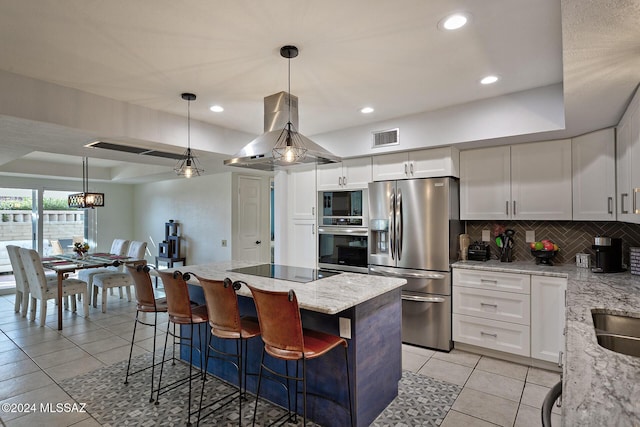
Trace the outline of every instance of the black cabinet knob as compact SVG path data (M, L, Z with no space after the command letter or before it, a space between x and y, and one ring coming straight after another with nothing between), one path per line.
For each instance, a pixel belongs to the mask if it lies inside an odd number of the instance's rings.
M262 241L258 240L254 243L259 244L261 244L261 242Z

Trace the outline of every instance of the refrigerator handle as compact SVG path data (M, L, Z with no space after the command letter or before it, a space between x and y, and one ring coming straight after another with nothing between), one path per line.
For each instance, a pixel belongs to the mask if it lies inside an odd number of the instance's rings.
M392 260L395 260L395 190L392 190L390 197L389 221L389 225L388 229L389 231L389 235L390 251Z
M403 231L403 223L402 219L403 217L403 213L402 194L400 188L397 191L397 199L396 204L397 208L396 215L396 228L397 240L396 244L397 248L397 256L399 262L402 255Z

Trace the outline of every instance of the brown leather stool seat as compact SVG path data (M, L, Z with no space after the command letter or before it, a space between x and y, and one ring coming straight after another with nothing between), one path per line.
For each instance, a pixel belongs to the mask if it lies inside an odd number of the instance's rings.
M217 405L217 409L238 399L238 423L242 426L242 402L246 395L246 364L247 340L260 335L260 327L256 318L252 317L240 317L236 292L244 282L233 282L227 278L222 281L204 278L193 274L199 281L203 290L209 318L210 332L205 358L205 368L210 358L218 359L232 364L237 368L238 376L238 388L212 402L203 408L202 404L205 388L206 375L203 381L198 416L198 422L215 412L215 410L203 415L202 412L206 409ZM221 340L235 340L235 352L230 352L215 346L213 336Z
M124 385L128 383L128 377L151 368L151 378L150 397L149 401L153 402L153 388L155 368L159 363L155 363L156 345L156 335L158 319L158 313L166 313L168 309L166 298L156 299L154 293L150 275L149 276L150 267L142 263L136 263L132 264L126 264L126 270L131 276L133 280L137 304L136 311L136 315L132 337L130 351ZM136 332L138 323L154 327L152 358L151 365L140 369L134 372L130 372L131 359ZM142 320L139 315L142 313L154 313L153 324L146 320Z
M156 398L155 404L158 405L160 394L173 389L187 382L189 385L187 415L187 426L191 425L190 418L192 414L191 409L192 379L201 375L204 381L204 360L202 348L204 339L200 338L200 348L193 346L194 329L197 325L199 334L202 326L208 322L207 308L203 305L193 306L189 297L188 286L182 273L177 270L173 272L158 271L165 290L169 318L167 329ZM188 377L177 380L162 387L162 378L169 334L173 336L175 348L175 340L178 339L181 345L187 340L189 347L189 373ZM201 357L200 368L201 372L193 374L193 349L198 351ZM175 325L189 326L190 336L186 337L182 335L177 335L175 331ZM174 324L174 332L170 331L170 324Z
M261 360L254 413L253 424L255 420L263 370L282 378L296 381L296 402L295 407L297 408L298 383L302 381L303 407L303 421L306 426L306 406L307 401L306 378L306 360L317 358L340 346L344 348L348 394L349 418L353 427L353 421L348 356L347 341L341 337L313 330L303 328L297 298L294 291L284 292L263 290L247 285L253 296L258 316L262 337L264 344ZM291 376L277 372L265 365L264 356L265 352L275 358L287 361L296 361L295 375ZM288 413L282 417L292 418L291 409L291 403L289 398ZM299 369L298 364L302 360L302 376L298 376ZM282 383L284 387L288 390L287 384Z

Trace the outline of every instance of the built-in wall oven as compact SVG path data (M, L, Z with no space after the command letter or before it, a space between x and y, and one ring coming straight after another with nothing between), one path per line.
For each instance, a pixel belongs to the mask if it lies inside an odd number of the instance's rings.
M318 205L321 206L318 231L318 267L324 269L368 273L368 207L367 190L340 191L326 191L318 193Z

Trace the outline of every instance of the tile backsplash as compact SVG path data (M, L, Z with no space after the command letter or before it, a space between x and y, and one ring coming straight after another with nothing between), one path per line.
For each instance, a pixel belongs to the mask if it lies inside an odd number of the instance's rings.
M466 221L466 229L472 242L482 240L482 230L490 230L491 236L490 242L492 259L498 259L500 251L495 241L494 226L498 225L515 231L514 240L513 261L534 261L535 257L530 252L529 243L525 243L525 233L529 230L534 230L536 242L549 238L561 248L553 260L554 264L575 263L575 254L580 253L590 253L593 264L595 252L591 247L596 235L623 239L623 263L629 265L629 247L640 247L640 225L619 222L561 221Z

